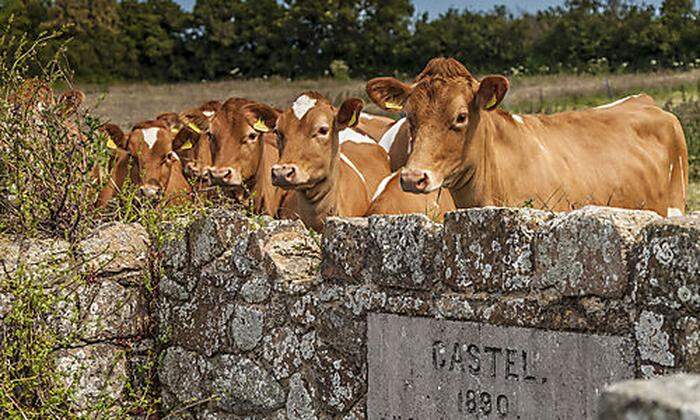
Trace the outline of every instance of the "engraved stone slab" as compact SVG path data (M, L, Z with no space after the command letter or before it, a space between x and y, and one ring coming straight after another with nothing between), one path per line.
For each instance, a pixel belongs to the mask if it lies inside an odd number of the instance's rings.
M598 398L607 384L634 377L634 347L631 340L621 337L603 336L511 327L503 327L480 323L451 321L373 313L368 315L367 347L368 367L368 389L367 412L369 419L401 420L474 418L547 419L595 418Z

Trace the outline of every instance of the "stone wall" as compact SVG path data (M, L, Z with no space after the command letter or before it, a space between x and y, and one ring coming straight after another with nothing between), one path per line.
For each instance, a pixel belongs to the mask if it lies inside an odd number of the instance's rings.
M199 418L364 418L367 395L367 314L373 312L404 315L626 337L635 344L635 376L646 377L680 371L700 372L700 217L663 219L652 213L590 207L570 213L556 214L527 209L488 208L459 211L446 216L444 227L418 215L329 220L324 237L309 232L298 222L251 218L220 210L196 222L164 247L164 273L159 285L156 314L160 354L158 372L164 411Z
M0 300L0 347L9 327L6 322L17 302L19 290L29 286L30 278L44 285L46 294L55 294L51 308L37 309L36 314L45 314L48 323L56 332L55 337L59 346L54 352L60 377L70 389L72 411L89 416L104 416L106 412L116 413L124 407L129 389L141 384L143 368L149 352L153 351L153 342L150 332L149 297L145 287L149 277L147 251L150 244L146 232L139 224L109 224L101 227L86 239L72 247L66 241L54 240L0 238ZM76 280L76 270L82 271L83 281ZM48 300L34 300L34 305L42 304Z

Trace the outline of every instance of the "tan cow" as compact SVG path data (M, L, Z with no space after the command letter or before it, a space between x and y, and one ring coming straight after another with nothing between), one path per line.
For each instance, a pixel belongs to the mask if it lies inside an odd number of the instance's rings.
M435 221L443 221L445 213L456 210L455 204L449 191L445 188L441 188L427 194L413 194L406 192L401 188L400 181L400 171L396 171L384 179L375 192L366 215L397 214L405 214L416 213L423 214Z
M279 155L273 133L260 133L248 124L244 110L244 106L256 104L252 101L241 98L231 98L225 102L213 118L209 131L211 137L214 162L207 173L212 183L230 190L234 197L251 204L254 212L275 216L285 194L283 190L273 186L270 178L271 168L277 161ZM272 110L268 117L272 120L276 119L276 111Z
M676 117L656 106L648 95L637 95L594 109L550 115L513 115L497 108L508 90L508 80L502 76L488 76L478 82L460 62L450 58L439 58L431 60L412 85L389 77L372 79L366 89L376 105L388 110L403 109L411 126L412 149L405 168L401 172L401 184L404 190L419 193L431 192L443 186L448 187L459 208L491 205L516 206L528 203L540 208L565 211L589 204L653 210L662 215L680 214L684 211L688 178L688 155L682 128Z
M319 231L323 230L325 219L330 216L363 216L369 207L371 196L383 178L389 174L388 156L374 140L348 129L357 125L363 104L360 99L347 99L337 111L323 96L316 92L305 92L296 98L292 106L277 117L277 113L267 105L257 104L246 106L247 118L250 126L261 132L276 132L280 151L279 162L272 166L272 183L282 188L295 191L294 199L289 205L288 210L299 217L308 227ZM345 139L341 150L341 136Z
M135 166L136 173L133 177L141 195L150 199L162 199L167 202L180 201L188 198L191 188L185 178L182 165L178 153L192 147L192 142L197 140L183 129L175 136L162 121L154 120L137 124L128 135L113 127L107 130L110 136L109 147L116 151L116 160L111 173L115 176L106 188L113 186L121 187L127 174L123 169L124 161L124 153L126 153L131 164Z
M366 133L369 136L377 141L379 141L389 128L394 124L395 120L388 117L362 112L358 123L356 127L359 131Z

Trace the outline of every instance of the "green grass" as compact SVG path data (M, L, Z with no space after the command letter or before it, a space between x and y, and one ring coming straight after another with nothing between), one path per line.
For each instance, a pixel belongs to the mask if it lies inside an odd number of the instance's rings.
M700 181L696 181L690 183L688 191L687 202L687 212L696 211L700 211Z

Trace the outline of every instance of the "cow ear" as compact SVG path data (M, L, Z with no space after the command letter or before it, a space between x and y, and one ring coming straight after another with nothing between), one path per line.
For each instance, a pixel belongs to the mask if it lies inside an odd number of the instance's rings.
M503 76L498 75L496 76L486 76L480 83L476 98L477 104L479 108L489 111L496 109L504 98L509 87L508 79Z
M259 132L264 133L274 130L279 113L273 108L267 105L259 103L246 104L242 109L247 122L254 129Z
M337 113L336 121L340 129L355 127L358 123L360 118L360 114L364 106L364 102L360 99L356 98L351 98L344 101Z
M111 123L107 123L100 126L98 130L106 135L107 139L107 148L114 150L118 149L125 150L127 149L127 144L126 137L122 130L116 125Z
M414 89L409 85L391 77L381 77L372 79L366 84L366 91L370 99L377 105L384 110L396 112L401 111L408 97Z

